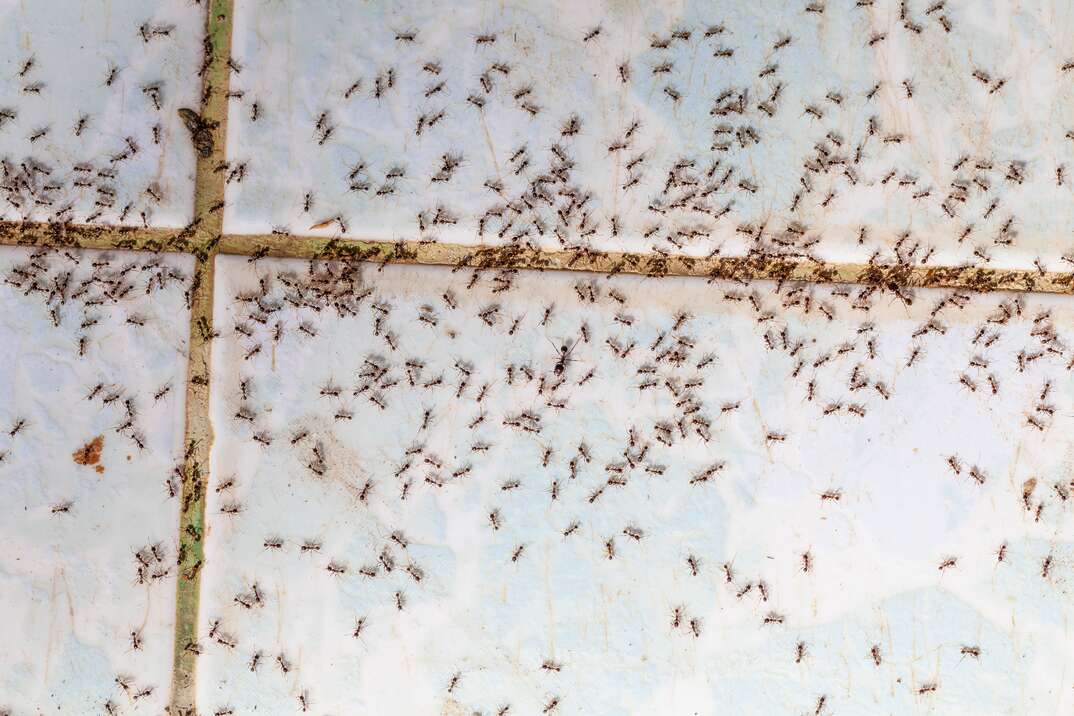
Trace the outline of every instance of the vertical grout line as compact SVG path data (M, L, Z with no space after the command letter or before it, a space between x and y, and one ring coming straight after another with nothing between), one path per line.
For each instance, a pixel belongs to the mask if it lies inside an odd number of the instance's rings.
M203 124L211 133L213 143L207 157L198 154L195 179L193 241L196 266L188 301L191 310L186 395L184 451L179 532L179 558L176 594L176 611L171 708L171 716L193 716L196 712L196 678L201 570L204 564L205 508L204 496L209 476L209 462L213 436L209 409L210 362L213 333L214 265L222 229L225 171L214 171L226 161L227 103L233 0L207 0L203 87L199 114Z

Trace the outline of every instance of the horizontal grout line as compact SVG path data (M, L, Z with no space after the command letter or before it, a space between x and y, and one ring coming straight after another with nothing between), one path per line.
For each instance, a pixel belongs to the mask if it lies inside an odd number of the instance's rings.
M586 249L547 251L517 246L474 246L437 242L395 242L281 235L227 235L221 236L218 252L226 254L316 259L358 260L385 263L461 266L478 269L508 269L575 271L613 274L622 273L661 277L667 276L698 277L736 281L759 280L855 284L893 288L958 288L979 291L1019 291L1074 294L1074 273L973 267L934 267L898 264L822 263L763 256L697 258L654 254L591 251Z
M474 246L441 242L381 241L271 234L262 235L222 234L207 247L194 240L195 228L171 229L39 223L0 222L0 245L43 246L192 253L202 258L213 252L238 255L330 259L494 269L546 270L636 274L654 277L672 276L697 277L737 281L760 280L853 284L913 288L958 288L979 291L1015 291L1074 294L1074 272L1043 272L1036 270L891 264L829 263L785 259L771 256L721 257L708 258L617 252L599 252L586 249L549 251L516 246Z
M193 253L197 246L191 241L193 230L181 229L65 223L0 221L0 245L23 246L37 246L110 250L136 250L181 253Z

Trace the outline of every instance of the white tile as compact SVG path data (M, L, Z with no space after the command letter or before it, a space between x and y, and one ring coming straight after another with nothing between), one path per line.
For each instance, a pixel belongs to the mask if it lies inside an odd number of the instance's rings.
M4 604L5 646L0 655L0 713L103 713L108 701L122 713L159 714L168 702L172 668L179 499L169 497L168 481L182 453L188 317L184 294L194 265L190 258L119 252L32 252L8 247L0 249L0 367L0 538L5 546L0 555L0 604ZM100 438L99 456L84 447ZM64 285L63 301L50 292ZM140 635L137 649L131 632Z
M1063 38L1070 34L1072 18L1062 2L988 3L908 3L905 24L897 1L823 2L823 14L806 12L807 3L763 2L459 2L445 8L425 2L335 2L316 4L239 2L235 15L233 49L243 68L231 84L245 95L231 106L228 147L232 166L245 165L245 179L228 187L227 230L252 234L282 227L296 233L387 239L419 238L469 243L531 242L548 248L585 243L600 248L696 254L744 254L760 243L767 251L837 261L894 260L949 265L974 264L1006 267L1067 269L1068 243L1074 119L1067 97L1074 76ZM577 134L565 137L562 130L573 114L581 121ZM457 167L444 171L445 156L457 157ZM627 63L630 81L623 82L618 68Z
M0 88L0 156L4 161L0 218L177 227L192 220L195 155L190 136L177 112L180 107L199 108L201 90L200 69L205 10L199 3L177 0L147 4L136 0L89 0L77 3L6 3L0 10L0 75L4 80Z
M558 698L557 713L804 712L1037 713L1071 707L1068 675L1072 522L1062 437L1071 426L1070 298L918 291L910 305L879 291L860 301L861 288L751 285L554 273L514 275L508 291L487 271L469 291L470 273L432 267L360 267L326 300L303 261L219 259L211 410L215 432L202 603L199 708L278 711L298 708L301 695L316 713L471 714L540 713ZM572 345L562 376L556 376L557 350ZM582 441L593 457L570 472ZM711 422L707 442L694 418Z

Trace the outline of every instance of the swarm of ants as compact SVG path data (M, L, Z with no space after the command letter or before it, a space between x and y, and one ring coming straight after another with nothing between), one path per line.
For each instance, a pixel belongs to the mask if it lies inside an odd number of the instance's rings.
M936 266L976 288L993 287L972 269L1001 263L1044 274L1074 257L1042 242L1064 213L1033 210L1065 201L1068 129L1010 109L1027 73L966 63L973 9L960 2L805 2L761 24L727 6L723 17L651 16L641 25L622 21L600 3L557 26L538 6L459 17L445 34L428 9L373 3L342 11L374 34L355 61L320 69L298 88L275 73L283 11L240 0L232 8L258 36L227 60L229 120L237 139L211 170L226 187L225 222L263 225L280 239L307 232L482 244L452 268L403 268L414 249L348 251L335 239L310 263L267 261L267 245L246 259L222 259L214 324L201 315L192 328L212 344L213 469L207 483L181 463L164 480L163 504L176 509L183 484L206 490L208 551L196 634L174 646L199 664L198 701L204 712L349 710L358 700L383 713L467 709L475 713L614 712L632 672L653 691L662 664L709 672L730 629L746 630L764 650L734 645L769 677L797 668L812 689L799 706L818 716L861 701L943 699L949 682L982 689L992 656L1012 647L1005 631L959 631L957 641L923 634L938 664L923 676L905 636L917 624L872 585L879 571L937 591L974 588L1014 622L1027 589L1062 610L1069 561L1071 481L1049 447L1068 428L1069 306L1059 298L910 288L911 269ZM191 108L212 99L211 42L165 13L132 24L101 65L99 95L120 98L133 119L107 126L57 74L55 54L22 49L6 63L13 92L0 107L0 182L10 237L26 222L153 225L186 221L193 159L214 157L216 121ZM14 263L3 277L60 332L75 328L71 359L95 362L117 314L129 332L159 328L135 304L183 290L189 308L198 285L168 260L41 249ZM930 551L911 539L890 565L866 544L903 500L945 505L984 536L962 542L934 523ZM114 432L139 455L150 452L144 412L174 393L170 382L147 391L100 379L78 401L115 417ZM649 253L643 276L571 274L544 275L511 268L522 251L565 248L572 263L610 249ZM166 686L116 670L99 707L110 716L163 704ZM131 546L131 580L140 589L173 578L186 550L153 540ZM831 281L826 260L860 260L862 285L817 286L779 278L797 261ZM688 282L665 277L670 257L739 257L738 268ZM16 412L0 438L0 471L48 428ZM78 501L60 497L39 510L55 526L87 519ZM342 664L378 665L406 688L371 689ZM1074 61L1034 50L1033 72L1066 82ZM115 635L133 660L159 639L139 623ZM53 96L66 97L65 116L35 121ZM533 45L569 59L551 73ZM987 119L961 127L942 120L942 111ZM1007 139L1015 125L1044 155ZM884 457L875 469L850 450ZM174 80L156 64L188 68ZM844 592L872 614L844 607ZM852 82L840 69L865 68ZM1017 455L996 446L1016 439Z
M467 648L454 649L429 630L430 665L413 678L443 680L439 698L478 710L537 710L600 698L600 691L567 691L557 675L581 670L593 684L615 677L593 645L543 652L530 643L519 657L534 681L521 681L492 657L507 639L543 640L523 625L536 619L523 595L534 588L554 601L567 589L608 590L650 603L638 580L667 586L641 615L616 623L609 647L617 655L644 632L664 659L704 644L728 617L711 611L714 603L773 640L796 637L786 654L765 657L803 667L846 656L816 643L803 593L831 604L827 584L865 578L860 565L819 542L812 520L861 519L878 489L955 490L965 505L999 500L1009 540L958 553L906 552L937 585L1021 563L1035 573L1027 587L1060 599L1055 558L1022 538L1041 529L1069 533L1069 481L1059 475L1011 487L995 478L1006 468L1000 458L982 458L974 435L953 431L921 450L936 418L910 413L922 399L970 424L992 420L1038 451L1064 420L1055 388L1074 363L1060 327L1071 308L1060 298L885 287L535 273L504 268L403 267L350 260L285 261L234 257L221 264L219 301L228 308L215 345L216 459L237 467L211 491L207 514L220 525L207 547L223 556L205 572L207 633L225 636L201 656L202 669L235 676L263 665L262 655L309 653L310 643L301 633L278 639L267 632L270 612L252 597L252 581L271 604L281 575L303 575L301 599L327 606L336 635L318 644L335 658L390 660L390 633L403 627L421 630L426 608L451 620L464 618L443 596L458 577L434 522L474 531L483 579L504 587L507 598L467 601L468 619L519 624L508 634L476 636ZM689 538L688 517L662 518L662 506L695 504L703 514L720 515L736 490L761 503L788 470L813 475L786 527L799 535L784 541L770 535L763 516L737 525L743 540L765 546L769 556L707 548ZM903 487L891 475L847 473L836 455L810 453L812 441L830 445L878 440L891 464L916 475ZM298 680L300 694L328 709L363 692L321 676L320 656L263 678ZM882 652L879 632L860 643L851 670L881 691L890 687L876 667L893 663L900 679L906 644ZM945 653L983 663L990 653L968 635ZM946 679L977 679L972 673L941 672L938 681L904 690L917 699L942 690ZM316 509L302 522L287 522L282 490ZM821 713L840 702L832 683L818 683ZM557 629L564 638L585 623L583 606L578 617L559 617ZM207 705L251 703L237 689L227 689ZM473 674L492 671L504 685L499 691L475 685ZM721 535L728 526L706 522L705 529ZM405 708L384 696L381 708ZM444 500L470 506L459 513ZM314 366L319 355L339 357ZM906 626L896 610L886 617Z
M389 235L418 240L564 249L632 250L668 256L774 256L801 261L851 261L903 266L1015 266L1032 272L1074 267L1074 253L1035 237L1064 229L1067 213L1021 216L1022 207L1067 202L1066 159L1074 132L1055 123L1040 123L1013 109L1021 78L969 62L974 9L961 2L861 1L837 8L824 3L767 8L764 24L719 4L702 12L688 10L645 27L600 17L601 4L588 9L593 21L506 9L474 26L461 19L445 34L422 6L394 8L382 3L344 11L345 18L376 29L367 49L350 58L341 46L339 67L322 67L323 56L300 44L282 68L276 46L294 34L294 17L264 9L242 8L258 29L231 75L236 142L228 149L228 218L282 234L315 231L350 236ZM1074 74L1074 62L1051 52L1033 53L1033 73L1063 87ZM300 92L309 108L297 111L274 74L317 62ZM1035 159L999 138L997 127L1016 126L1029 144L1056 146ZM1030 50L1035 39L1012 28L997 28L1012 45ZM534 55L560 54L564 66L551 73Z
M9 672L25 672L3 685L1 703L19 713L32 709L92 703L92 711L115 714L164 707L168 697L177 554L178 483L171 472L173 446L181 445L185 341L190 321L183 311L190 286L190 259L164 255L58 249L4 248L0 255L0 278L6 314L0 333L13 358L5 367L0 410L0 472L3 488L5 538L18 559L4 569L28 586L6 602L15 623L13 637L26 647L13 647L3 661ZM49 622L46 612L57 608L77 616L69 623ZM76 646L81 638L95 644L92 663ZM72 673L66 686L56 698L55 673ZM51 669L37 660L50 647Z
M45 5L28 5L12 18L25 42L8 43L0 57L6 90L0 96L0 218L6 221L122 225L144 227L181 224L192 217L194 151L177 108L198 104L204 11L196 2L163 3L147 17L132 8L90 0L84 17L59 17ZM189 68L189 72L174 73L168 66Z

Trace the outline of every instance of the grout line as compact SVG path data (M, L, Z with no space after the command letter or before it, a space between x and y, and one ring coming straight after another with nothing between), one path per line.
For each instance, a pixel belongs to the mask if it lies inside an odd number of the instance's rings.
M349 260L494 269L548 270L716 278L741 281L758 280L834 283L906 288L959 288L984 292L1009 291L1074 294L1074 272L894 264L826 263L758 256L709 258L581 250L547 251L518 246L485 246L407 241L394 242L276 234L264 235L222 234L223 181L209 170L225 158L221 140L220 150L199 164L195 213L200 218L184 229L171 229L64 224L0 222L0 245L114 249L192 253L204 266L215 253L255 256ZM223 138L223 122L218 131Z
M200 116L203 122L209 123L213 144L208 156L197 156L194 202L194 220L185 231L191 233L190 245L196 259L196 268L188 299L191 310L186 395L183 473L179 527L180 558L176 590L176 612L171 707L168 712L174 716L193 716L196 712L196 682L201 570L204 564L205 512L204 494L209 478L210 454L213 436L209 410L210 367L213 315L214 264L222 225L225 174L213 170L226 160L226 131L233 0L208 0L206 21L205 71Z
M499 268L641 274L654 277L687 276L745 281L761 280L851 284L906 288L958 288L979 291L1015 291L1074 294L1074 272L891 264L848 264L802 261L760 256L710 258L580 250L547 251L518 246L486 246L406 241L398 242L287 235L254 235L222 234L223 180L213 175L208 165L216 165L225 158L221 140L219 150L199 164L196 194L196 215L202 217L183 229L165 229L64 224L0 222L0 245L68 247L193 253L202 266L216 253L256 256L372 261L382 263L464 266L478 269ZM217 131L223 137L223 121Z
M0 221L0 245L99 249L108 250L117 249L174 252L189 252L192 248L192 230L125 226L72 224Z
M588 250L544 251L512 245L495 247L425 242L394 242L271 234L267 235L223 235L218 248L221 253L257 257L266 256L347 260L495 269L562 270L612 274L623 273L647 275L652 277L687 276L738 281L757 280L858 284L892 290L923 287L968 289L978 291L1021 291L1074 294L1074 273L1016 269L998 269L974 267L934 267L898 264L839 264L792 260L763 256L698 258L615 252L597 252Z

